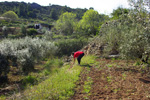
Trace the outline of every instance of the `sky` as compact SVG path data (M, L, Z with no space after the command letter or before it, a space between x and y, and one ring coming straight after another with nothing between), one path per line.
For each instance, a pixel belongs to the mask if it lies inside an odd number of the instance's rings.
M108 15L113 12L113 9L117 9L118 7L129 8L128 1L129 0L0 0L1 1L7 1L9 2L14 1L23 2L21 1L28 3L28 2L32 3L34 2L39 4L43 6L48 6L49 4L54 5L52 4L64 6L66 5L67 7L76 8L83 8L83 9L85 8L90 9L88 8L92 7L101 14L106 14Z

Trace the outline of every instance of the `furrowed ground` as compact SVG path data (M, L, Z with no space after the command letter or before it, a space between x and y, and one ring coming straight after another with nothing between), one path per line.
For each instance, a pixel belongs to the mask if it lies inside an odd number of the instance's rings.
M93 63L85 65L80 65L83 67L84 67L82 72L81 73L79 82L77 83L77 87L75 90L75 94L68 100L150 100L150 78L147 74L145 65L139 65L138 62L132 61L119 60L109 59L98 59Z

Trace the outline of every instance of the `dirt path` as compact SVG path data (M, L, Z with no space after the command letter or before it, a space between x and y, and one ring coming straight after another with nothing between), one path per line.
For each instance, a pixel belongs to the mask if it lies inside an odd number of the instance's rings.
M91 65L93 66L89 68L87 67L86 66L81 74L79 82L77 83L77 87L75 90L75 95L69 100L150 100L150 78L147 77L145 71L138 68L141 68L136 66L133 66L135 62L129 62L127 66L127 64L126 61L120 60L112 60L98 59L97 62L101 64L97 65ZM91 87L89 92L86 93L84 87L85 89L85 84L86 84L89 77L92 79L92 84L89 85L89 87Z

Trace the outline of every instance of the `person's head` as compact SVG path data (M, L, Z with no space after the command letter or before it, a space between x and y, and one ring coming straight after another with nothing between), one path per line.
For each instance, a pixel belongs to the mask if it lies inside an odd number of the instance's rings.
M71 55L74 56L74 52L72 52Z

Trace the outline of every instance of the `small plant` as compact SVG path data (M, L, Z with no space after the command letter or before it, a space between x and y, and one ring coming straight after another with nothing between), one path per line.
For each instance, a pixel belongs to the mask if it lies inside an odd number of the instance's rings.
M112 65L108 64L107 63L107 67L112 68L110 67L114 67Z
M46 76L50 74L50 71L46 70L43 71L43 72L45 76Z
M107 82L110 82L108 83L112 82L112 76L107 76Z
M110 59L113 61L117 59L115 58Z
M138 66L142 64L141 63L140 61L136 61L136 64L135 62L134 66Z
M125 80L127 76L125 73L122 74L123 78L121 79Z
M93 83L92 78L91 77L87 77L87 81L85 81L83 88L84 88L83 93L85 93L87 94L83 97L86 99L88 99L88 96L92 95L90 94L91 86Z
M32 85L36 83L37 82L37 78L33 76L30 75L26 77L22 80L22 83L25 85L29 84Z
M113 92L116 93L121 89L119 87L118 89L114 89Z

